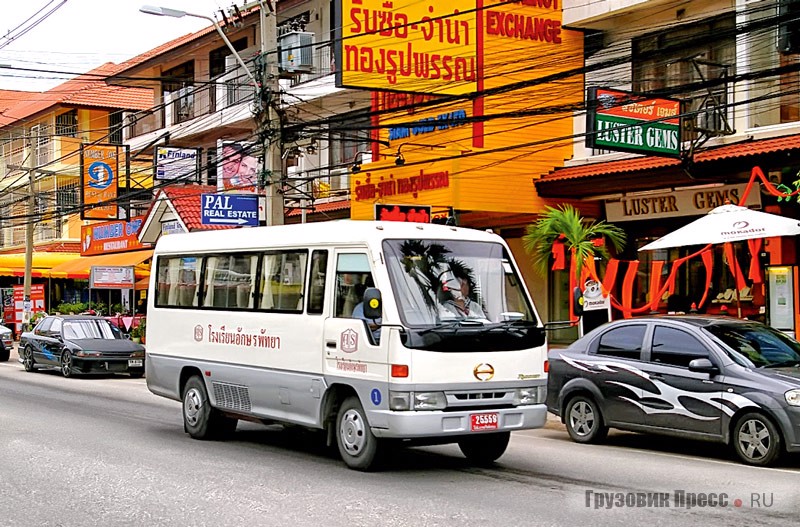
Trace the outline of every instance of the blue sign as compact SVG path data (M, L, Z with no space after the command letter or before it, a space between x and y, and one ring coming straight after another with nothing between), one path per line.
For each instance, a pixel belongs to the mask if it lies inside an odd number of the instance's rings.
M106 189L113 183L114 177L113 170L107 163L100 161L96 161L89 166L88 173L92 181L89 181L88 186L97 189Z
M201 224L207 225L257 226L259 213L257 195L215 194L201 194Z
M377 389L373 389L371 392L371 399L372 403L376 406L380 405L382 398L381 392Z

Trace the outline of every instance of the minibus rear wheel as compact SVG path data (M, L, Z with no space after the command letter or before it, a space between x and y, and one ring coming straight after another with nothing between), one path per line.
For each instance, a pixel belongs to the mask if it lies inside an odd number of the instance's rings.
M219 439L231 434L235 430L238 419L227 417L211 406L204 382L200 377L195 375L189 378L184 388L182 410L185 430L193 439Z
M483 466L490 465L505 453L510 439L510 432L498 432L500 433L483 434L465 437L458 441L459 448L467 459L475 465Z
M366 471L373 470L379 466L382 459L385 446L381 441L373 435L359 399L355 396L350 396L344 401L339 409L336 424L336 436L339 452L341 457L348 467L357 470Z

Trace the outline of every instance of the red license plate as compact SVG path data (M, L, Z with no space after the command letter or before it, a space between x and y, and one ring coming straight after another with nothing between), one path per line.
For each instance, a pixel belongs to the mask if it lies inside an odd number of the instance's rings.
M499 421L498 413L494 412L492 413L470 414L471 424L471 431L495 430L498 429Z

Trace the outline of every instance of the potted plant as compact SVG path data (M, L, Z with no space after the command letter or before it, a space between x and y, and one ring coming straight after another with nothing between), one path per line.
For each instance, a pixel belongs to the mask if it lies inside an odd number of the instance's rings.
M146 318L141 318L138 324L132 328L130 334L131 338L134 342L141 343L145 343L146 335Z
M141 341L141 332L138 326L136 326L131 329L129 334L132 341L138 343L142 342Z

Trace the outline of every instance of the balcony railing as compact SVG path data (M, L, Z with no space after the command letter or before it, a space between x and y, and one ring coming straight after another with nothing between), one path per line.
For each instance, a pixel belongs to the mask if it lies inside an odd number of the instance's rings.
M201 84L182 88L176 91L164 93L159 109L135 113L128 115L128 137L135 137L220 111L226 108L254 101L255 90L249 75L243 74L240 67Z

